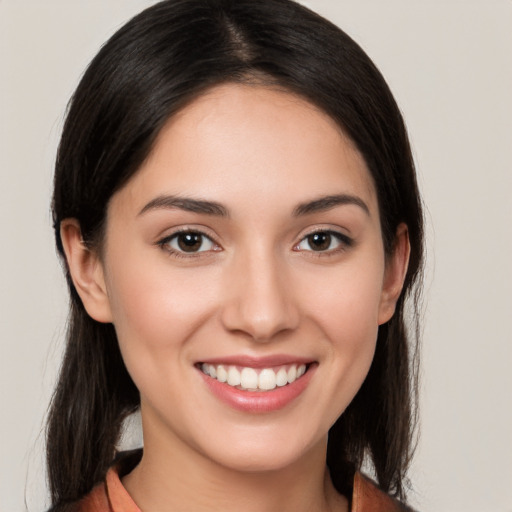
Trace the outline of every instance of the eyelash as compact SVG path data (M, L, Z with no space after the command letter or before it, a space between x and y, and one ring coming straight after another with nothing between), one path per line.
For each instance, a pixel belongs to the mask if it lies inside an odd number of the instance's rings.
M156 244L171 255L178 258L194 258L204 256L204 253L216 252L222 250L218 244L207 234L200 230L183 228L159 240ZM345 251L354 245L354 240L346 235L337 231L326 229L318 229L306 234L293 248L294 251L311 253L311 256L318 257L327 257ZM201 237L201 247L206 240L216 248L192 252L187 252L171 247L171 243L178 240L178 237L184 235L193 235ZM332 242L332 238L336 240L339 245L333 249L315 251L309 244L310 250L301 249L300 245L308 241L309 238L321 234L331 237L330 242Z
M329 241L332 243L332 239L336 240L338 246L332 249L316 251L312 249L309 243L311 250L307 250L305 251L311 253L310 256L317 257L326 257L334 255L347 250L354 245L354 240L345 234L333 230L320 228L308 233L301 239L299 243L294 246L294 250L299 251L303 250L299 248L302 243L307 243L309 237L322 234L330 237Z
M174 257L181 258L192 258L204 256L204 254L213 251L215 252L221 249L210 249L205 251L187 252L174 248L170 245L174 240L178 240L179 236L186 235L194 235L202 237L201 245L203 245L206 240L214 246L219 247L212 238L212 237L200 230L196 229L191 229L183 228L165 237L157 242L157 245Z

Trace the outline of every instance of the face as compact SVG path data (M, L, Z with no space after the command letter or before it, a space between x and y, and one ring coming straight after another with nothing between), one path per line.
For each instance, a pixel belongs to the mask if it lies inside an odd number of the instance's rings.
M133 178L110 200L99 280L105 301L93 307L83 300L93 317L114 322L125 364L140 392L146 452L164 444L227 467L242 470L280 469L317 450L325 450L327 431L359 390L372 362L379 325L390 318L396 298L391 292L401 274L385 262L376 193L364 160L351 142L330 118L299 97L269 89L238 85L222 85L211 90L173 117L161 132L151 155Z

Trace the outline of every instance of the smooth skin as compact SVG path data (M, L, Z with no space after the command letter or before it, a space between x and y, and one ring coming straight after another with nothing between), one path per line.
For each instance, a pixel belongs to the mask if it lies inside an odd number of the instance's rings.
M61 232L71 274L88 313L97 321L114 323L124 361L141 395L144 447L143 460L122 482L143 512L189 511L348 511L348 500L335 492L325 466L327 432L357 393L368 372L374 353L379 325L391 318L404 281L410 251L406 226L399 225L393 254L385 257L375 189L366 164L355 147L333 120L305 100L286 92L260 86L227 84L213 88L168 121L144 165L109 202L105 236L101 253L83 245L77 220L63 220ZM233 409L211 392L197 366L200 361L233 356L264 357L279 354L312 360L310 381L303 392L285 407L271 412L254 413Z

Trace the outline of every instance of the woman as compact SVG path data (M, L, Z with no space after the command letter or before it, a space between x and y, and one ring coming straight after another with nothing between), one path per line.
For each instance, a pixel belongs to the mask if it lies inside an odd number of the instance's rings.
M405 297L414 298L422 260L422 214L412 158L403 121L386 83L363 51L337 27L290 0L178 0L159 3L134 18L111 38L89 66L71 102L57 158L53 207L57 246L66 263L71 302L67 348L48 423L48 467L54 510L164 511L169 510L399 510L401 506L382 491L404 500L404 477L410 458L414 415L414 327L404 325ZM145 451L114 459L123 419L141 408ZM364 460L372 464L380 490L358 473Z

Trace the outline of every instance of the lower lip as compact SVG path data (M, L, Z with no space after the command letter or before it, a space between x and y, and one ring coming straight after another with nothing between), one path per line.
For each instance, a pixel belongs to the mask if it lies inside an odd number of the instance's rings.
M223 402L235 409L246 412L255 413L266 413L276 411L285 407L297 398L307 387L312 377L317 365L312 364L308 369L304 375L292 383L282 387L273 388L273 390L256 392L250 391L244 391L228 385L206 375L200 370L198 370L211 392L215 395Z

